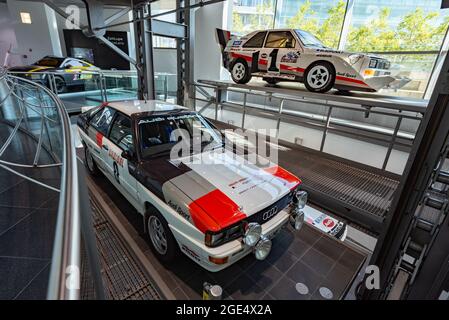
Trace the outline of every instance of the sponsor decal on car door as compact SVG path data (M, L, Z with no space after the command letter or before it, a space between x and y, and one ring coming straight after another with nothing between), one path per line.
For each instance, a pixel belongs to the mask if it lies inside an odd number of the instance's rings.
M103 148L102 155L105 160L105 163L107 167L107 173L118 189L120 189L125 196L133 204L137 204L137 183L135 178L129 174L129 167L128 160L122 157L123 150L117 146L112 142L108 139L104 139L104 144L108 148Z

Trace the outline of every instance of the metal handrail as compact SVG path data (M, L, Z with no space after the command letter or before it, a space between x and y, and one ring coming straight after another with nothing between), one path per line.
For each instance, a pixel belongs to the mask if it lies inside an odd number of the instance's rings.
M202 88L215 91L210 95L212 99L206 99L194 96L195 101L199 101L205 104L199 112L203 112L214 103L215 111L214 119L218 121L218 108L233 108L242 113L242 130L244 127L245 117L250 109L264 117L272 118L277 121L277 129L279 135L280 124L282 120L322 129L323 132L319 151L324 152L325 140L329 132L339 133L357 139L368 140L388 147L382 166L382 170L386 170L387 165L394 147L409 149L414 139L414 134L400 131L401 122L406 119L420 122L426 107L412 104L399 104L385 101L379 104L371 99L363 99L351 97L321 95L308 92L296 92L289 96L285 89L282 93L277 93L274 88L257 87L245 89L243 85L225 83L221 84L216 81L203 81L192 83L195 88ZM393 128L387 128L382 132L370 126L357 126L342 122L337 118L331 116L334 109L338 109L367 114L375 114L397 118ZM287 101L317 105L327 108L323 114L308 114L304 111L297 111L283 105ZM252 104L248 102L247 96L253 96L279 100L279 106ZM224 92L231 92L243 95L242 103L226 99Z
M76 156L74 146L74 141L71 132L70 121L64 106L57 96L51 91L45 87L30 80L14 76L6 75L18 82L22 82L41 90L47 94L54 102L62 125L62 149L61 182L56 227L50 273L50 279L47 294L47 298L52 300L59 299L67 299L72 300L79 299L80 293L80 224L77 171Z

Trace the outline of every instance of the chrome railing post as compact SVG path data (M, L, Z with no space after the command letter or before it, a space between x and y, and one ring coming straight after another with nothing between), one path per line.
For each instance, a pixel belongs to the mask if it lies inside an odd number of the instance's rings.
M325 142L327 135L330 123L331 115L333 107L331 106L329 106L325 125L323 132L320 148L320 151L323 152L324 148Z
M243 108L241 124L241 128L244 129L245 120L246 112L247 95L247 94L245 91L243 98Z
M399 115L397 119L396 125L392 136L390 141L384 161L382 166L382 170L386 170L387 165L393 148L396 141L397 135L399 131L402 121L403 118L402 115Z
M215 120L217 120L218 116L218 107L220 92L219 94L220 89L218 87L216 88L215 89Z
M277 124L276 127L277 131L276 134L276 138L280 138L279 137L280 126L281 120L285 99L282 99L280 102L278 110Z

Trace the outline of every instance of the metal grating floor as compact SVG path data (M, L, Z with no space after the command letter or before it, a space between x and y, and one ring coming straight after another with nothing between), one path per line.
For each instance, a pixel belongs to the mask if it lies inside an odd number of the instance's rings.
M303 150L296 149L288 151L288 154L280 156L280 162L287 168L293 168L302 179L306 187L327 196L349 204L357 208L377 216L384 217L389 209L394 192L398 186L398 181L354 167L341 162L321 157Z
M279 148L279 164L302 179L303 183L303 188L309 192L311 201L319 206L345 218L375 233L379 233L382 227L383 220L388 212L399 181L381 174L379 170L361 165L351 165L350 161L341 159L310 149L301 146L297 146L290 143ZM221 122L211 120L220 129L235 128L234 126Z
M101 210L98 204L91 198L91 205L97 244L100 256L102 274L107 297L113 300L162 300L161 295L153 284L153 280L146 274L136 261L124 242Z

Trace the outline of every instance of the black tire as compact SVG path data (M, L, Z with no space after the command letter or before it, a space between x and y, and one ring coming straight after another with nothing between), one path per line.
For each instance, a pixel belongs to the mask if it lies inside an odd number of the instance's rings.
M147 212L147 220L146 218L148 241L152 251L158 258L161 262L168 263L174 260L179 254L179 248L177 243L169 227L167 221L154 207ZM154 221L158 221L163 229L166 241L166 249L161 251L157 244L153 241L152 237L152 233L155 234L151 225L150 224Z
M56 89L58 94L67 92L67 88L65 80L61 77L59 76L55 76L55 80L54 80L56 85Z
M83 143L84 147L85 158L84 161L85 165L88 171L91 175L95 176L99 175L100 171L97 166L94 159L91 154L89 148L84 144Z
M304 84L308 91L320 93L324 93L330 90L333 86L335 82L335 70L332 64L324 61L320 61L312 64L306 69L304 76Z
M237 59L232 62L231 61L230 69L231 77L235 83L241 84L245 84L249 82L250 81L252 77L250 69L246 61L242 59Z
M272 85L276 85L280 80L275 78L269 77L264 77L263 80L269 84Z

